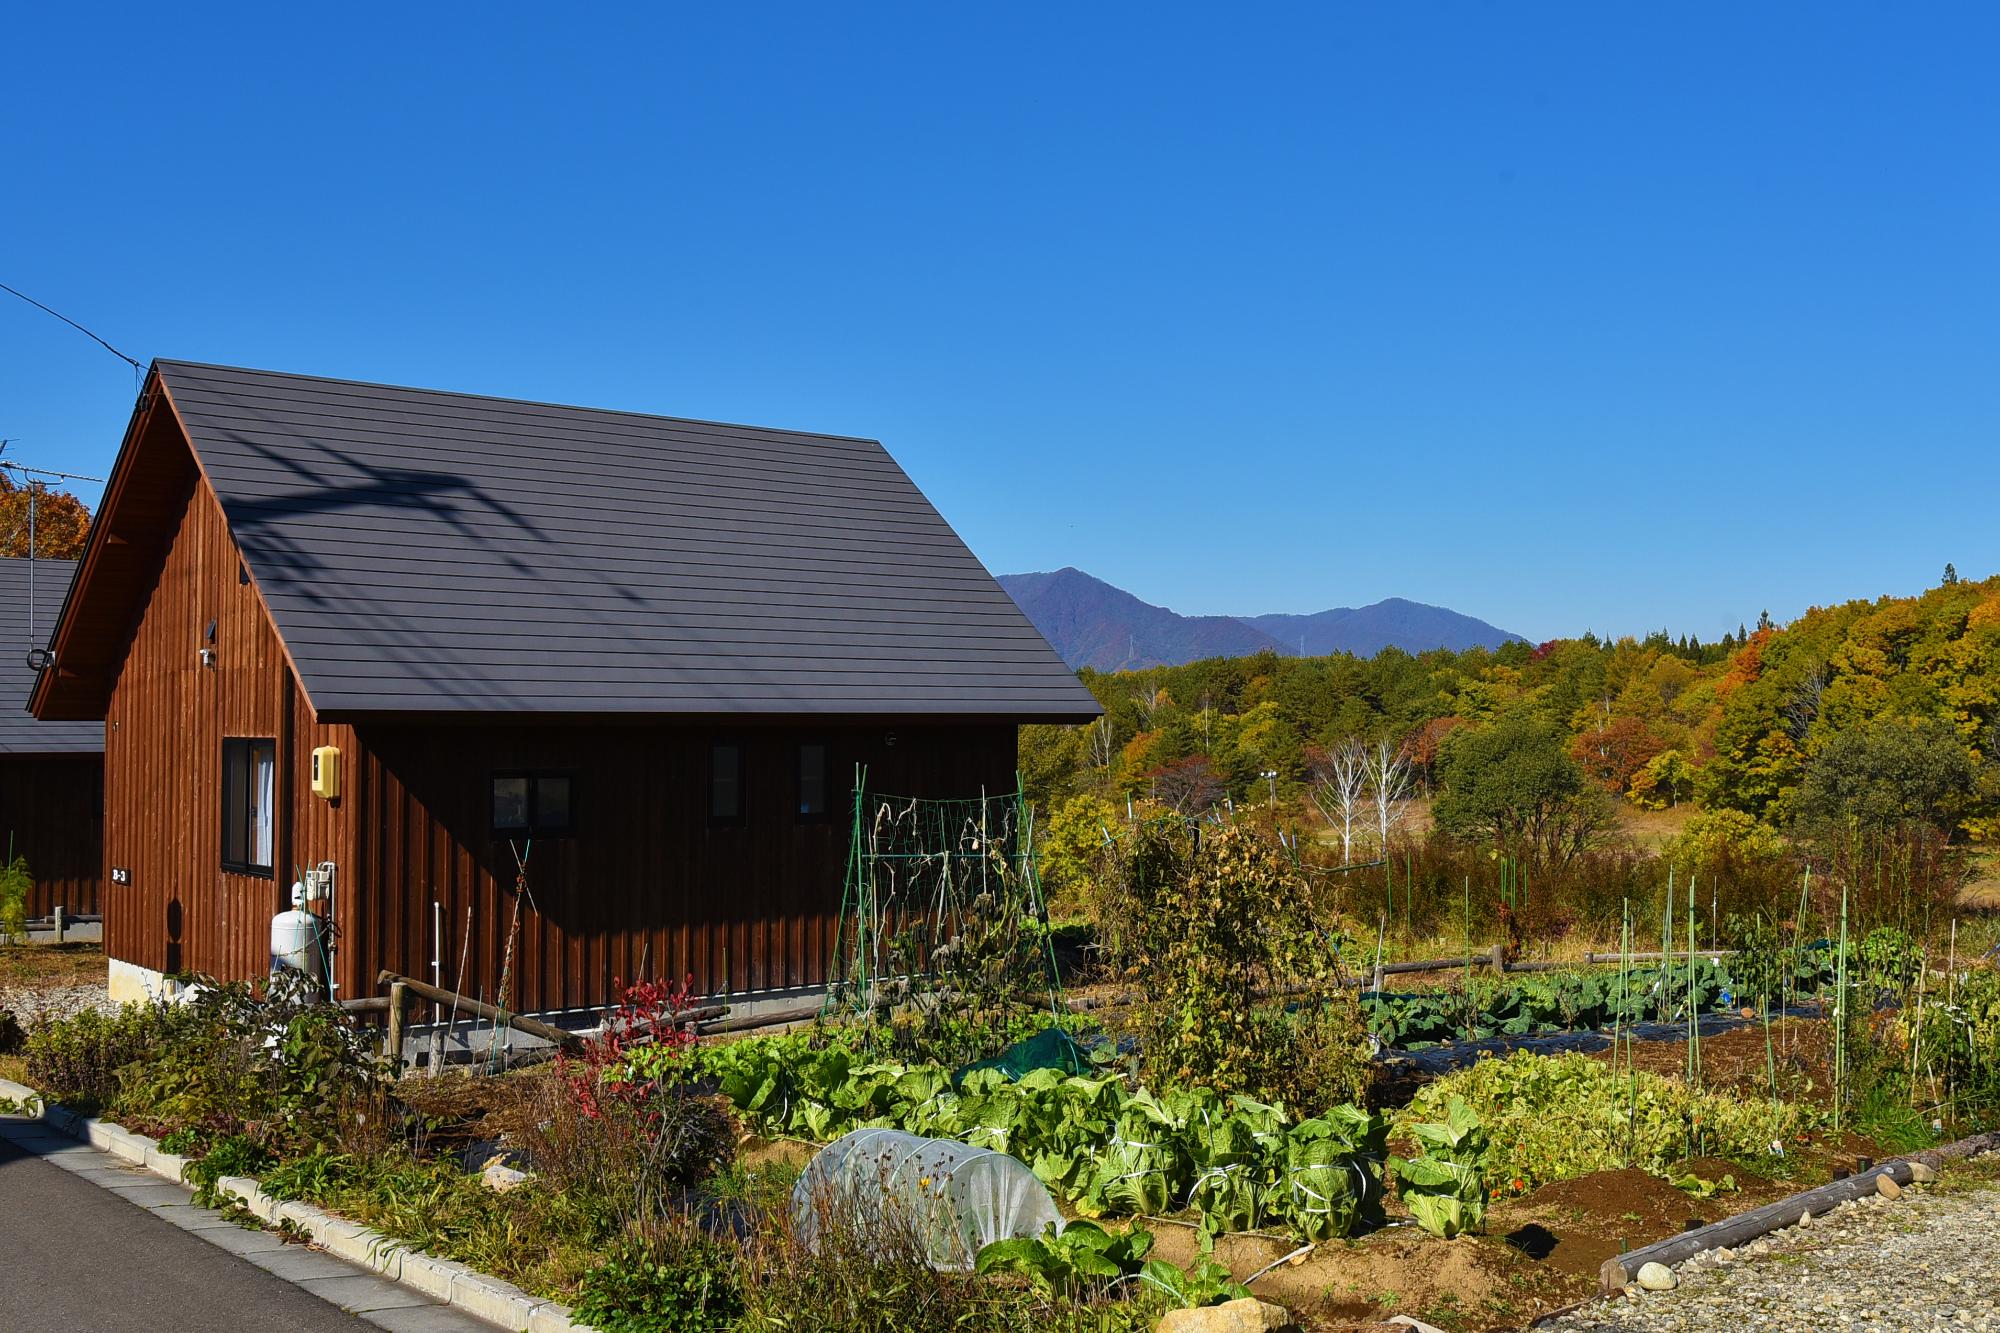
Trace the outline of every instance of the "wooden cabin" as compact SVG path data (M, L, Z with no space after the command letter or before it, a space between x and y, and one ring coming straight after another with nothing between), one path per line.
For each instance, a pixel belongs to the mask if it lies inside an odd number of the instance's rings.
M134 994L178 972L242 979L267 971L270 921L297 882L326 882L331 979L340 998L375 994L384 967L537 1013L605 1004L617 979L692 977L698 993L780 992L824 982L841 901L857 766L873 791L946 798L1013 791L1018 723L1089 720L1098 706L878 442L165 361L150 368L31 703L36 718L104 725L106 937L116 995Z
M36 674L28 655L41 646L77 568L71 561L0 557L0 857L25 856L34 882L25 911L30 918L48 917L60 906L72 917L99 912L102 872L103 727L96 721L38 721L26 710Z

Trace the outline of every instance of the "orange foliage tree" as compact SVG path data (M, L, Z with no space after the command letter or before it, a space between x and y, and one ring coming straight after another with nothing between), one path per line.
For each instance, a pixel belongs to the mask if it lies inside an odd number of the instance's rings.
M89 508L74 494L39 486L17 485L5 471L0 471L0 556L23 557L30 555L30 506L33 502L33 556L49 559L77 559L83 551L91 520Z

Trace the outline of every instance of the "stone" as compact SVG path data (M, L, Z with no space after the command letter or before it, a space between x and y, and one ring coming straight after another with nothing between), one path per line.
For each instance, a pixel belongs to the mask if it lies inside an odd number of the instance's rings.
M1664 1291L1674 1289L1678 1284L1678 1278L1671 1269L1657 1262L1649 1262L1643 1265L1636 1276L1638 1285L1648 1291Z
M527 1179L527 1174L507 1165L504 1155L496 1155L485 1163L481 1175L482 1183L489 1189L503 1193L516 1187Z
M1385 1324L1409 1329L1414 1333L1445 1333L1436 1326L1407 1315L1394 1315L1385 1320Z
M1155 1327L1155 1333L1280 1333L1297 1329L1285 1308L1247 1297L1199 1309L1184 1309L1167 1312Z
M1909 1163L1911 1174L1911 1183L1916 1184L1925 1184L1934 1183L1939 1179L1937 1170L1928 1164L1920 1161L1913 1161Z
M1720 1266L1726 1266L1734 1263L1736 1257L1734 1251L1728 1248L1720 1248L1713 1252L1713 1262Z
M1903 1192L1893 1177L1885 1173L1877 1176L1875 1182L1877 1192L1883 1199L1894 1200L1900 1198Z

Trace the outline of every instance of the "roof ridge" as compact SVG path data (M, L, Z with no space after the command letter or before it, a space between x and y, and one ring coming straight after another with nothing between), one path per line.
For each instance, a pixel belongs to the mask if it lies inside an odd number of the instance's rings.
M509 405L651 421L675 422L689 425L784 434L802 437L881 445L881 441L873 437L674 415L472 392L302 373L171 358L154 358L153 368L182 368L351 387Z

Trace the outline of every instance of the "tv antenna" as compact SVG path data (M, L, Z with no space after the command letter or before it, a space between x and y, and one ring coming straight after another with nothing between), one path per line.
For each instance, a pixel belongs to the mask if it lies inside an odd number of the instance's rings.
M102 482L101 478L35 467L0 457L0 472L12 473L21 479L28 496L27 549L29 597L27 625L29 647L25 657L29 667L39 673L53 663L53 654L38 642L37 627L38 500L49 479L67 481ZM10 441L0 438L0 455Z

